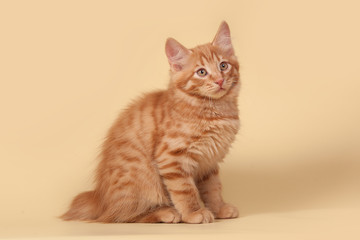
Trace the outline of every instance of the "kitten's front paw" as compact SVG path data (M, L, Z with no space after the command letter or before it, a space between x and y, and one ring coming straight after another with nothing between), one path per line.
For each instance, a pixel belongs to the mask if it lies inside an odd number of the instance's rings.
M238 209L234 206L231 204L225 203L221 208L217 215L216 213L216 218L223 219L233 218L237 218L239 215Z
M210 223L214 221L214 216L212 213L212 212L205 208L201 208L201 209L183 216L182 221L188 223L192 223L196 224L203 223Z
M173 208L169 207L159 211L158 213L160 221L164 223L179 223L181 219L181 215L178 212L178 211Z

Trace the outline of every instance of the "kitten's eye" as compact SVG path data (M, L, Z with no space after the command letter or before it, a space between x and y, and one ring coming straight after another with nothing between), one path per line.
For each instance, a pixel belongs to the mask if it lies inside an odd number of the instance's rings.
M220 65L220 70L223 71L227 69L228 67L228 63L226 62L221 62Z
M203 77L207 75L207 71L203 68L202 68L198 70L197 73L200 77Z

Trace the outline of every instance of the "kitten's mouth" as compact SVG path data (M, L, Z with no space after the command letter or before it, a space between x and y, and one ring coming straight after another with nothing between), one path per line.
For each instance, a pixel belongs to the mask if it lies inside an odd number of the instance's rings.
M212 95L211 93L211 97L217 99L225 95L227 91L227 89L222 87L220 87L218 88L213 90Z
M227 90L225 88L221 87L217 90L216 89L216 93L221 92Z

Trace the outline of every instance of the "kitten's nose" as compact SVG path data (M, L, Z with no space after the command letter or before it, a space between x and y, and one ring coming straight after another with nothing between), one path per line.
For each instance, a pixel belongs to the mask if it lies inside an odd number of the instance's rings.
M220 79L214 82L219 85L221 88L224 81L224 79Z

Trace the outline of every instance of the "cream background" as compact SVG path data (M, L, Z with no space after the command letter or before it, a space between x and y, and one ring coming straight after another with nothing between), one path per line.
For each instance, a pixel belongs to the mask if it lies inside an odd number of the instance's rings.
M235 236L245 239L284 239L307 236L333 236L360 237L356 228L360 219L360 149L359 142L360 64L359 1L191 1L0 1L0 184L1 188L0 213L0 237L48 237L81 238L125 235L132 238L139 236L157 238L180 238L179 234L201 238L218 238L218 235ZM91 188L93 172L102 139L119 112L133 99L145 91L165 88L168 80L168 66L164 51L166 37L173 37L188 47L211 41L222 19L229 23L236 52L240 61L242 86L239 102L242 126L232 150L222 167L225 198L239 207L242 217L209 225L130 225L124 224L106 225L62 222L55 218L64 211L75 194Z

